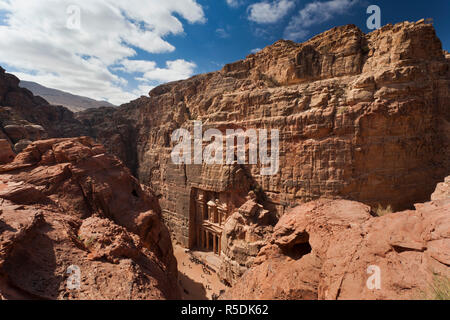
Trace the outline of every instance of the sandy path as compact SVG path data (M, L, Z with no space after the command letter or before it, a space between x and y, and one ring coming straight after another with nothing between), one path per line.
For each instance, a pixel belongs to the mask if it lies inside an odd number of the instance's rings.
M203 266L195 263L190 260L191 256L185 249L178 245L174 244L174 254L178 262L179 278L179 284L181 288L182 298L186 300L211 300L213 294L219 294L221 290L223 290L227 287L221 283L216 273L209 271L205 272Z

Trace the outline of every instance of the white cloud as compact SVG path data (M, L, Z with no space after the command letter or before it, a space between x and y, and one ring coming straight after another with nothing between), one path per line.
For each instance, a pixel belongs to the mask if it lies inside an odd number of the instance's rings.
M226 2L230 7L235 8L236 8L242 5L243 3L243 1L241 0L226 0Z
M137 89L132 92L137 96L148 95L148 94L151 90L155 88L155 86L145 85L139 85Z
M140 72L142 73L148 71L146 70L151 70L155 69L157 65L154 61L140 60L129 60L127 59L120 62L121 67L118 67L123 71L130 73Z
M262 50L261 48L254 48L256 49L252 49L251 52L253 54L254 54Z
M186 79L192 76L196 67L195 63L186 61L182 59L171 61L166 61L166 68L161 68L157 67L156 63L151 61L137 60L123 60L121 63L125 72L130 73L138 73L142 75L137 78L139 81L150 82L168 82L178 80Z
M350 8L359 3L359 0L332 0L324 2L315 1L306 5L303 9L300 10L298 14L291 19L285 31L285 37L293 40L304 39L309 33L308 28L315 25L328 21L335 17L337 15L347 13Z
M273 37L273 36L270 31L266 28L256 28L253 30L253 34L257 37L259 38L272 39Z
M24 80L36 81L46 86L98 99L105 99L116 104L122 103L136 97L136 93L130 93L125 87L128 81L114 73L124 67L117 64L136 55L135 48L154 54L175 51L174 46L165 40L165 36L184 34L182 19L189 23L204 23L205 19L203 10L196 0L122 0L62 0L58 1L50 0L0 0L0 9L7 11L7 15L3 20L5 25L0 25L0 38L2 42L0 49L0 64L9 69L18 70L15 74ZM182 63L168 62L167 68L158 69L154 62L148 61L144 66L145 70L153 69L153 77L161 81L172 80L177 76L185 77L187 68ZM67 21L77 17L72 13L67 13L67 9L71 4L80 8L80 29L67 29Z
M248 19L255 22L260 23L274 23L280 20L295 6L294 1L288 0L276 0L272 2L265 1L253 4L248 7L248 12L249 14Z
M230 35L227 30L226 30L223 28L220 28L216 29L216 34L221 38L229 38L230 36Z

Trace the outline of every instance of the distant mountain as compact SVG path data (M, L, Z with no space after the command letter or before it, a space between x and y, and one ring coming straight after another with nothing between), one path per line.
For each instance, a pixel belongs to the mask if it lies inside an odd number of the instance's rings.
M77 112L92 108L96 108L104 106L115 107L115 106L108 102L104 101L100 101L85 97L76 95L66 92L59 90L46 87L34 82L24 81L20 81L19 86L25 88L29 90L35 95L40 96L46 100L50 103L56 105L61 105L66 107L72 111Z

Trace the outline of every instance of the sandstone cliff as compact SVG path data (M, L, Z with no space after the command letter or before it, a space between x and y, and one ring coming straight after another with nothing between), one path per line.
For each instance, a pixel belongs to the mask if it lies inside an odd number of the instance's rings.
M0 140L6 140L17 154L33 141L47 138L58 137L74 137L82 135L88 131L75 119L73 113L64 107L51 105L45 100L38 96L34 96L29 90L19 87L20 80L13 75L5 73L4 69L0 67ZM11 160L9 157L3 158L0 161L3 164ZM7 150L6 145L2 142L1 150Z
M55 270L61 272L73 258L87 253L86 268L106 268L103 275L131 276L133 285L117 289L112 297L126 297L125 291L133 289L133 297L170 298L174 269L170 252L170 244L155 245L159 236L163 243L170 242L158 214L140 215L148 211L159 212L170 229L173 237L185 247L196 248L202 243L222 254L221 278L239 287L247 286L240 297L236 288L230 293L233 298L385 298L412 297L430 278L428 266L445 275L448 270L448 258L436 252L447 246L448 204L445 199L423 205L408 211L376 219L371 216L371 207L391 205L396 211L412 209L415 203L428 201L437 183L450 174L450 56L443 49L432 25L421 22L389 25L367 35L353 25L334 28L301 44L282 40L243 60L225 66L222 70L159 86L143 97L117 108L99 108L75 114L63 108L49 105L46 101L17 86L19 80L0 69L0 161L5 164L33 141L48 137L91 136L120 158L131 172L155 194L143 202L139 185L127 172L98 177L96 171L77 167L85 161L102 168L118 161L102 155L104 151L86 138L32 144L9 165L1 167L6 187L3 205L14 208L1 215L7 232L14 212L30 211L18 225L0 237L8 237L5 246L38 234L53 243L61 241L60 256L43 258L52 261L40 276L49 279L51 291L33 287L33 278L0 280L29 297L65 297L63 281L52 278ZM267 129L280 131L280 170L271 176L260 175L261 165L174 165L170 156L175 143L171 141L173 131L180 128L193 129L194 121L201 121L204 129ZM395 273L388 273L383 291L367 291L362 285L366 263L394 264L399 272L417 271L417 277L396 278ZM222 226L213 230L215 238L203 234L199 213L219 213ZM1 252L13 267L21 258L21 252L34 243L30 240L10 257L10 249ZM82 281L98 284L99 292L106 292L109 284L88 277ZM440 185L433 198L448 197L447 182ZM118 194L107 185L125 182L126 192ZM285 263L299 274L306 274L308 278L286 276ZM53 213L57 214L69 236L60 236L63 228L57 225ZM86 290L80 298L96 297L97 292ZM406 225L416 229L414 235L404 231ZM240 282L236 280L255 264L251 271ZM21 203L24 193L29 195L29 203ZM79 248L72 234L83 239ZM76 173L66 170L65 165L76 167ZM435 219L444 221L442 231ZM130 262L134 271L124 272ZM256 289L263 283L271 288ZM43 217L35 212L42 207ZM440 230L432 233L430 225ZM102 234L92 235L97 228ZM356 242L343 241L348 237Z
M268 210L265 210L262 205L257 203L254 194L250 193L248 200L235 212L229 217L224 226L221 239L221 256L222 260L218 274L221 279L230 285L234 285L253 263L254 259L270 237L273 230L273 218Z
M191 208L194 194L199 190L216 193L216 197L234 198L233 193L245 195L252 190L260 190L264 206L279 217L292 206L323 197L354 200L373 206L391 206L397 210L412 208L413 204L428 200L436 184L449 174L450 108L450 80L448 55L444 51L432 25L421 22L386 26L367 35L352 25L332 29L300 44L289 41L280 41L241 61L227 65L219 71L160 86L151 91L149 95L115 109L104 109L107 120L98 109L76 115L79 120L90 127L90 134L106 145L109 150L120 156L144 184L151 186L159 196L163 214L178 241L187 246L193 246ZM171 132L181 127L191 129L194 120L203 121L204 128L233 129L267 128L280 130L280 171L274 176L261 176L259 165L227 165L214 167L197 165L179 166L171 164L170 153L174 145L171 141ZM229 207L238 208L246 201L242 199L228 203Z
M228 299L416 299L432 298L435 279L450 279L450 201L448 184L440 184L432 202L416 205L416 210L412 210L389 214L381 217L371 217L370 208L360 203L344 200L329 200L323 199L299 206L286 213L276 225L272 237L256 258L253 267L221 298ZM379 288L369 280L375 269L379 268Z
M177 269L169 234L161 219L161 213L157 198L143 189L118 158L105 154L104 148L86 137L70 139L56 139L33 142L9 164L0 166L0 295L7 299L175 299L180 297L177 284ZM68 271L74 271L74 265L80 273L80 288L72 291L68 284L69 276Z

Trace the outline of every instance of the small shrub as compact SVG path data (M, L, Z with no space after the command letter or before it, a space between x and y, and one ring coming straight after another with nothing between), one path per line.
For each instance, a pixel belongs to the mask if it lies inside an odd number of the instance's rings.
M388 205L385 209L383 206L379 205L378 206L375 211L376 215L380 217L384 216L384 215L393 213L393 209L391 205Z
M96 239L96 238L92 236L91 238L90 236L90 239L84 241L85 247L89 247L93 244Z
M423 292L422 295L425 300L450 300L450 279L446 277L440 276L435 274L433 278L433 282L429 285L429 287L426 292Z

